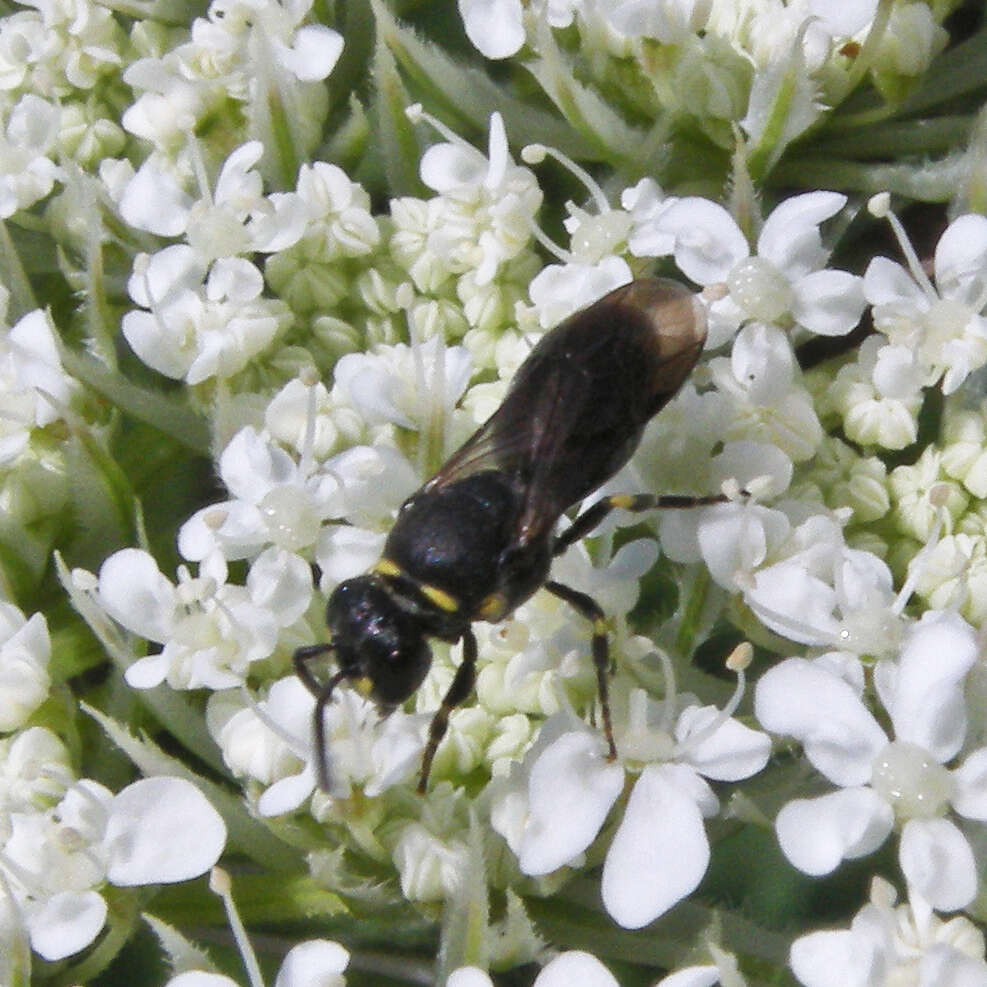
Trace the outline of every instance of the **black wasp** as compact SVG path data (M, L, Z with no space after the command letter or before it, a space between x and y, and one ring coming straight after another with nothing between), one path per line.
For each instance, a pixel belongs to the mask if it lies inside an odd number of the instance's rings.
M353 679L386 711L408 699L420 685L432 662L428 637L464 644L461 664L430 726L418 788L423 793L435 751L446 730L449 714L471 694L478 646L470 625L475 621L500 622L542 586L592 622L592 646L604 731L612 759L616 755L608 699L608 646L604 614L592 597L548 578L552 559L592 530L613 507L634 511L716 502L721 496L703 498L620 495L601 498L558 536L554 530L561 515L609 479L634 453L646 424L678 391L700 355L706 336L705 312L695 295L680 283L665 279L644 279L627 284L573 315L543 337L519 369L500 407L423 487L404 501L380 559L367 574L342 581L330 596L326 609L331 641L299 649L293 656L298 675L316 697L314 725L321 788L329 789L324 712L337 684ZM308 667L311 659L334 653L339 670L321 683Z

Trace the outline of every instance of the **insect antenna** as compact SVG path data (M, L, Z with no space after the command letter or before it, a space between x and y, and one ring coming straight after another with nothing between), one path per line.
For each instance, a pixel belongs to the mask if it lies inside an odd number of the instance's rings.
M313 715L314 719L314 736L317 777L319 788L324 792L328 793L330 789L330 781L328 747L326 742L325 721L325 709L331 699L334 688L347 676L345 671L340 670L333 674L330 678L321 688L316 697L316 702Z
M332 696L334 688L347 676L346 670L338 670L325 682L320 682L312 672L309 666L310 661L332 653L336 650L332 642L298 648L293 657L296 673L309 691L316 699L313 715L313 736L315 749L317 778L319 787L324 793L330 790L330 778L325 726L325 710Z

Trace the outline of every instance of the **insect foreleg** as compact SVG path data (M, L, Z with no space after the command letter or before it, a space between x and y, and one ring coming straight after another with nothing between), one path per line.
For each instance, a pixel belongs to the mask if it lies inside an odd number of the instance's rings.
M421 770L417 790L420 795L425 792L433 758L440 742L446 732L450 713L467 699L472 691L475 679L475 670L477 654L477 642L471 630L467 629L463 633L463 656L454 678L430 724L426 746L423 754Z

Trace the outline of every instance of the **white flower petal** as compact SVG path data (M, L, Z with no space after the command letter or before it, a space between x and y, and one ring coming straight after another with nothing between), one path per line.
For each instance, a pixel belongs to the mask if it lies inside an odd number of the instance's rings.
M869 987L882 981L876 978L877 971L884 969L875 944L849 930L815 932L796 939L790 950L790 965L798 980L806 987Z
M173 631L176 605L175 589L159 570L156 562L148 553L137 549L123 549L108 557L101 567L99 574L99 601L108 614L128 629L141 636L153 641L166 642Z
M349 952L342 946L334 941L324 940L312 940L301 943L290 950L286 955L275 982L275 987L343 987L344 981L341 975L345 970L349 962Z
M764 768L771 753L771 740L765 733L750 728L731 717L721 724L714 733L694 746L689 746L683 759L704 776L719 781L735 781L749 777ZM675 733L677 743L682 746L688 745L690 736L700 734L719 714L717 708L692 706L683 711L676 724Z
M566 864L587 848L596 836L623 787L624 771L620 766L606 761L603 755L601 738L586 731L569 731L550 744L540 755L531 770L528 783L529 816L522 839L519 862L522 872L529 875L547 874Z
M191 970L179 974L168 981L165 987L241 987L235 981L225 975L199 970Z
M277 45L278 58L282 65L303 82L316 82L325 79L331 72L341 55L344 45L343 37L337 32L323 25L312 24L303 26L296 32L291 48Z
M987 284L987 217L978 214L966 214L958 217L949 225L940 238L935 251L934 265L936 285L942 296L968 305L978 302Z
M844 271L832 270L823 270L813 272L798 280L793 286L792 314L796 321L818 335L829 336L840 336L849 333L858 323L866 305L861 278Z
M316 782L314 768L310 761L301 772L280 779L269 786L258 799L258 812L263 817L268 818L292 812L299 808L314 791Z
M134 310L125 314L121 322L121 330L127 342L136 355L149 367L165 376L175 379L184 377L192 363L194 356L193 348L186 345L187 341L167 329L159 318L149 312Z
M136 661L126 669L125 678L128 685L136 689L143 689L154 688L163 682L169 669L169 659L163 651L159 653L147 656Z
M635 785L605 861L601 889L604 905L616 922L624 928L636 929L650 923L694 890L706 872L710 851L701 813L693 798L684 792L663 765L652 765L644 769Z
M780 203L766 219L758 238L757 250L758 255L771 261L791 278L799 278L823 266L828 256L821 243L819 224L839 212L848 200L843 194L826 191L816 191L794 196Z
M193 201L180 186L173 175L159 167L156 158L149 158L138 170L125 188L119 204L120 215L132 226L162 236L176 236L185 230L188 213Z
M298 555L275 547L269 547L251 565L247 580L247 586L253 603L270 611L282 627L290 626L306 612L313 594L312 575L310 565Z
M810 762L829 779L838 785L857 785L870 781L873 758L887 745L888 739L853 687L824 668L800 658L790 658L771 669L758 681L755 693L755 716L769 732L794 736L802 742Z
M494 987L493 983L488 975L477 966L460 967L452 973L446 981L446 987Z
M754 586L744 592L744 600L766 626L792 640L811 645L832 645L839 637L841 625L834 615L838 600L837 594L829 584L811 573L797 560L787 560L758 570L754 575Z
M987 748L979 748L966 757L962 765L953 772L954 792L951 801L955 810L965 817L983 821L987 820Z
M807 874L819 876L832 872L843 859L851 859L867 855L882 844L891 831L894 819L892 809L869 788L847 788L813 799L796 799L783 806L776 819L776 830L782 850L793 865Z
M726 281L732 267L750 254L749 246L743 233L725 208L716 203L700 197L685 197L672 204L661 216L655 225L662 233L675 235L674 259L682 272L698 284L707 285Z
M544 967L535 979L533 987L570 987L577 984L581 987L619 987L618 982L602 963L591 954L576 949L559 955Z
M654 987L711 987L719 983L721 971L718 966L705 965L690 967L676 972L660 980Z
M928 308L928 300L907 270L899 264L884 257L875 257L870 262L864 274L864 293L867 300L871 305L876 306L903 302L910 303L921 312Z
M522 6L520 0L459 0L458 6L468 38L481 54L490 59L506 58L516 53L524 43L525 35L522 19Z
M102 897L94 891L76 892L65 891L54 895L44 903L40 909L31 913L27 921L32 949L46 960L55 961L72 955L92 943L105 924L107 907Z
M140 780L126 787L114 798L108 819L104 839L107 856L107 877L114 884L126 886L183 881L204 873L216 863L225 846L226 828L221 817L195 785L183 778L155 777Z
M937 943L924 951L920 962L918 987L987 987L987 966L982 959L966 955L954 946L947 943Z
M974 899L977 891L977 875L976 862L969 844L955 824L946 819L932 819L910 820L903 826L899 849L900 866L910 887L916 889L935 910L951 911L965 907Z
M975 630L957 614L937 611L927 611L909 633L900 656L892 694L885 701L894 726L896 739L910 741L925 748L943 764L960 751L966 733L967 719L963 683L967 673L976 661L979 650Z

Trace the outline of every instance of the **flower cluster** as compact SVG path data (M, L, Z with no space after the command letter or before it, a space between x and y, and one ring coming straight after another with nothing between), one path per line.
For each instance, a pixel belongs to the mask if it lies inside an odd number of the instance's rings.
M345 23L307 0L216 0L190 22L153 5L37 0L0 19L0 679L0 983L112 981L119 952L140 951L139 919L160 942L168 987L230 987L244 971L199 949L181 930L204 921L204 882L157 892L210 871L251 987L343 984L347 969L463 987L494 987L501 972L530 965L533 984L652 982L661 987L730 987L794 977L804 985L986 984L984 863L987 814L987 675L980 629L987 618L987 127L966 112L987 102L982 65L949 35L951 3L670 0L614 3L460 0L454 45L437 19L406 27L384 2L347 6ZM620 495L584 539L562 539L547 591L538 589L506 615L488 600L467 638L430 637L422 682L404 704L379 704L339 666L325 600L342 582L373 570L403 505L494 412L532 349L556 324L615 289L653 275L677 279L706 342L693 374L643 430L629 463L559 521L559 533L607 494L673 494L678 506L648 514ZM263 923L295 936L276 959L256 956L245 928ZM810 911L819 879L841 889L839 913ZM466 702L455 698L475 645L476 682ZM536 419L509 440L531 442L554 424ZM427 584L416 590L443 610L449 594Z

